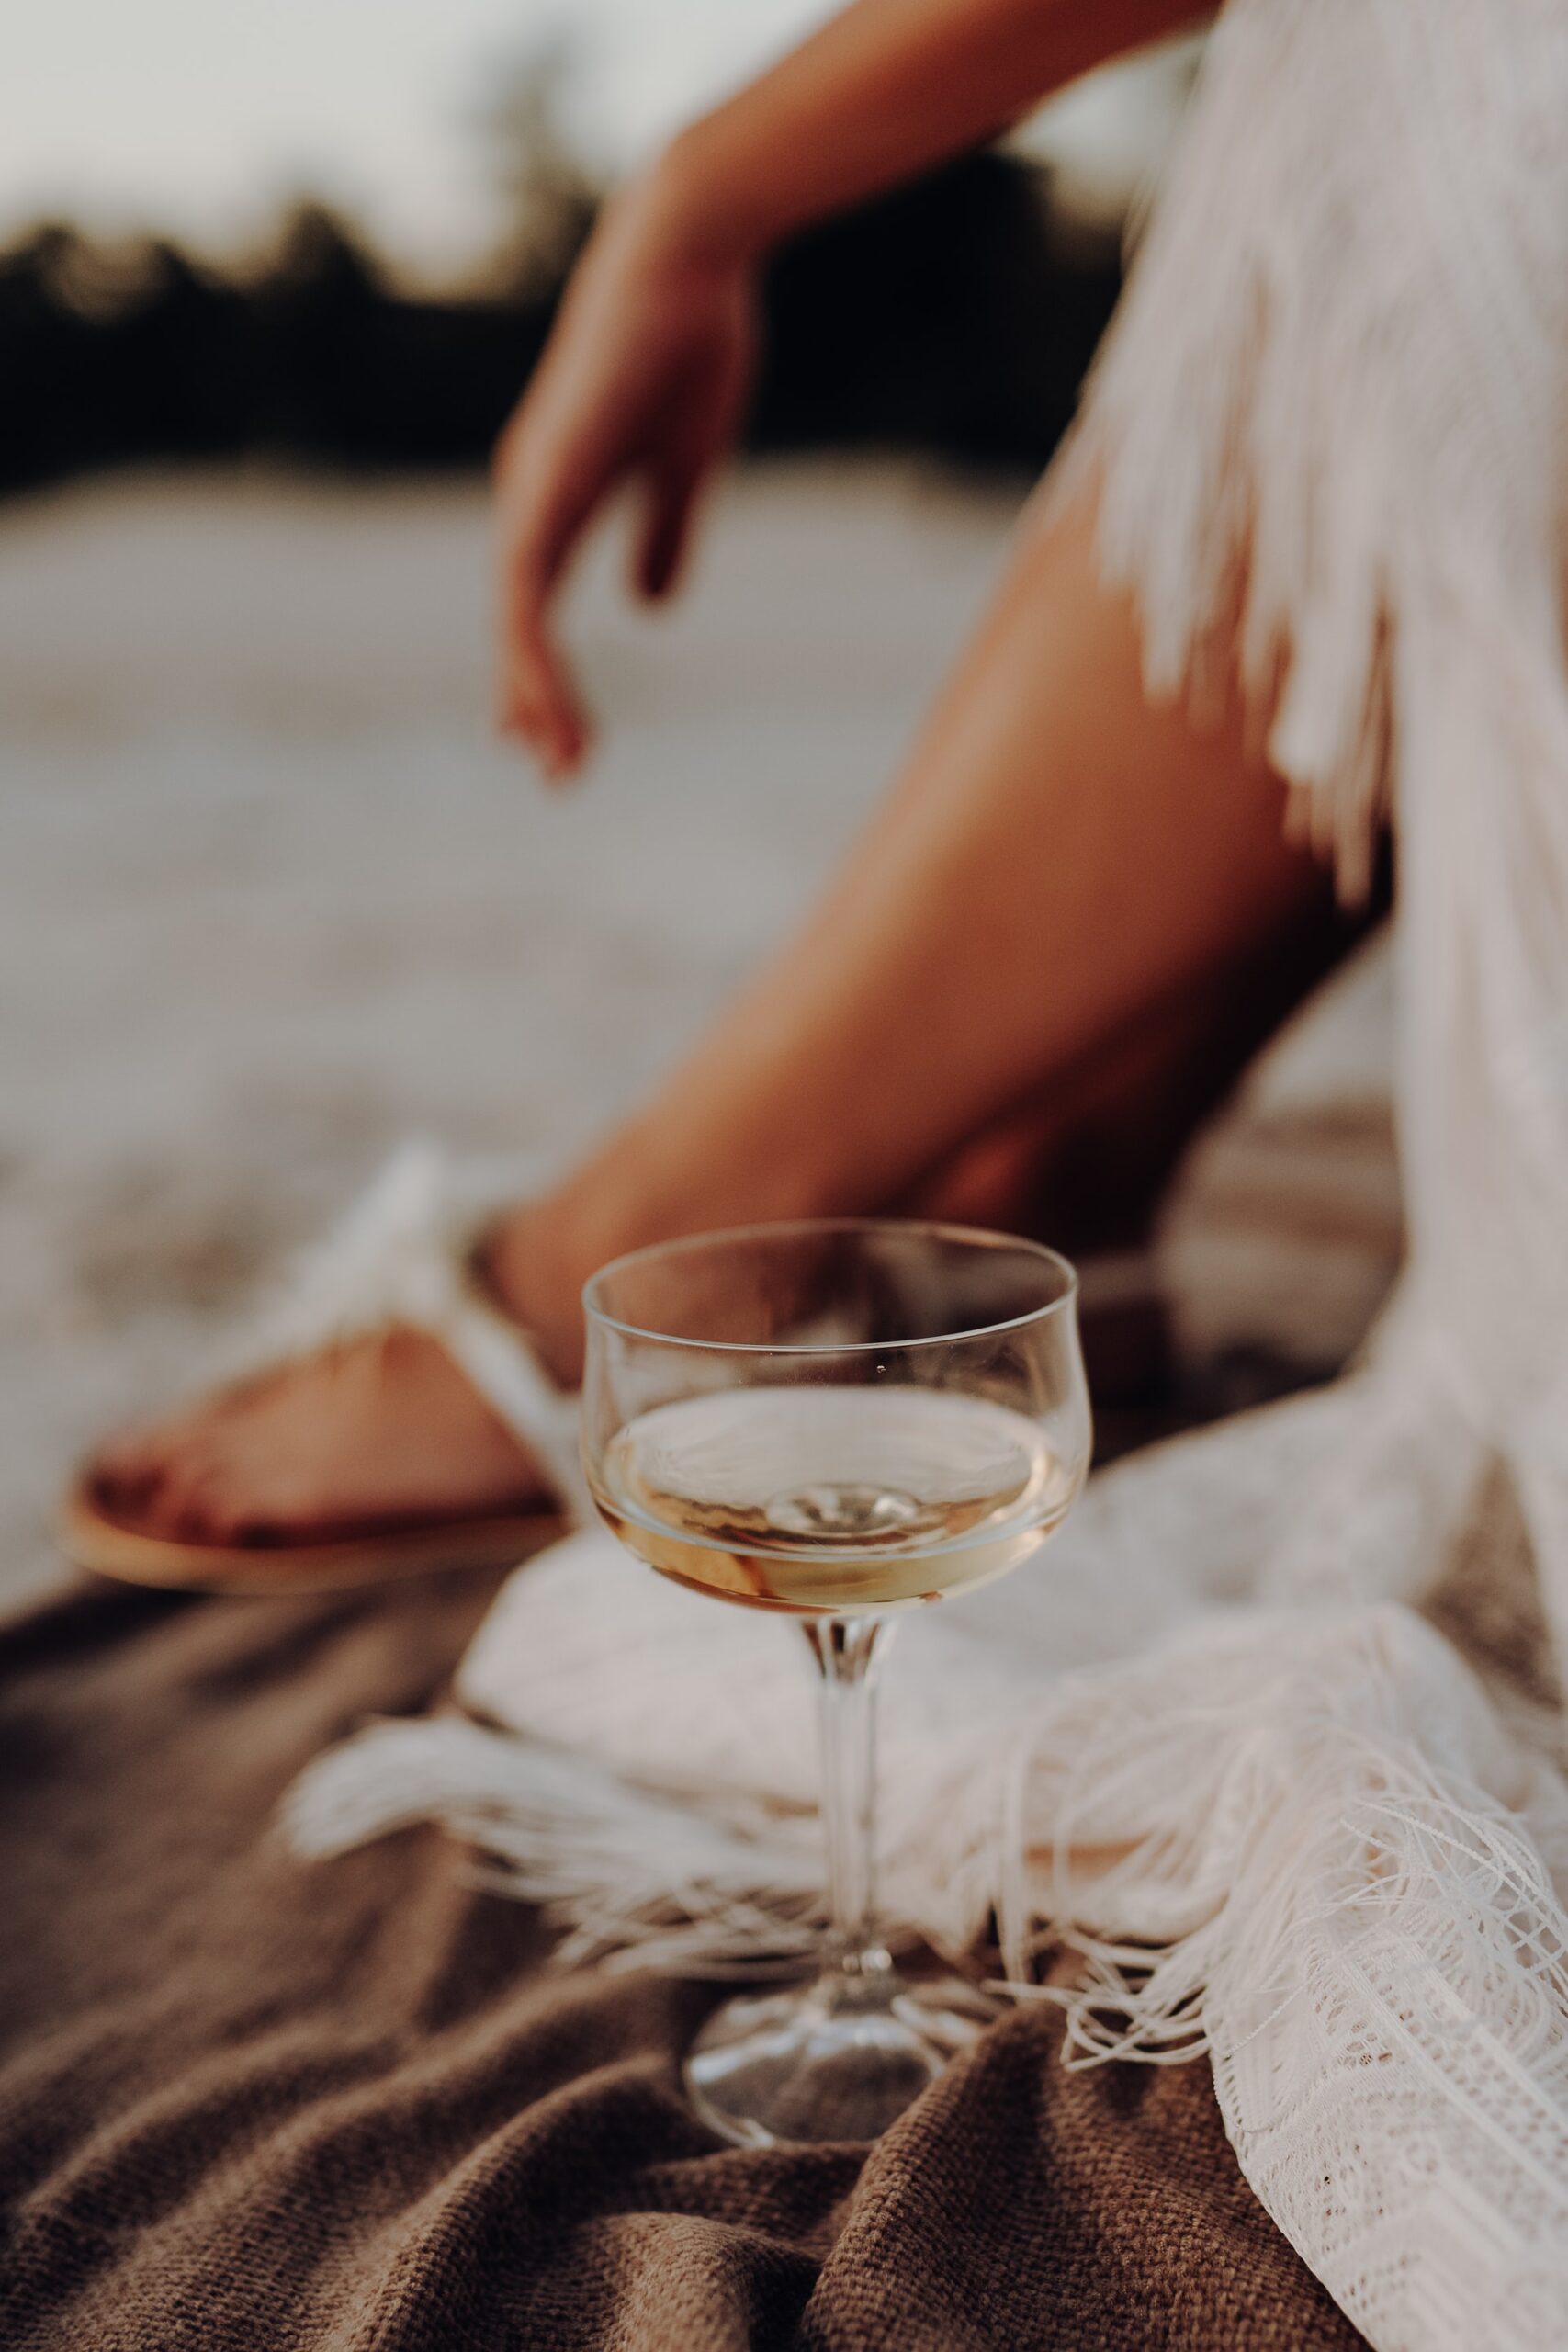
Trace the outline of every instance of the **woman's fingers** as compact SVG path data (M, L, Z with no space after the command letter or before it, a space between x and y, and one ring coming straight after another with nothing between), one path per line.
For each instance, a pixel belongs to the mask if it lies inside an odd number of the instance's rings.
M542 599L531 581L513 582L510 594L503 593L499 720L502 729L527 742L552 780L561 779L580 764L590 741L587 719L572 675L558 649L550 619L547 599Z
M543 609L514 596L505 613L497 719L503 731L518 736L533 750L548 774L558 775L572 766L581 752L584 730L579 700Z
M637 592L649 600L660 600L672 592L682 573L691 544L699 500L709 468L702 458L691 454L668 460L649 474L643 516L633 548L633 582Z
M575 546L604 486L560 458L536 458L525 467L504 446L501 459L499 574L498 718L502 729L527 741L551 776L561 776L581 763L590 734L580 695L556 639L553 624L555 598Z

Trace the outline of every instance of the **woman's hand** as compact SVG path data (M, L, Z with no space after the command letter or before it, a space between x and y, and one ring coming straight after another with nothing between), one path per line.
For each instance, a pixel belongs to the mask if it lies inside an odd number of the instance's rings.
M530 741L547 772L559 775L577 766L587 745L587 723L552 632L554 598L577 540L611 490L630 478L642 489L646 508L636 570L644 594L661 596L675 580L700 487L733 435L750 377L755 348L755 259L803 227L965 148L1105 57L1187 23L1202 10L1202 0L855 0L791 54L676 140L662 162L613 206L579 266L540 368L500 447L502 725Z
M750 265L694 237L659 171L618 198L596 231L575 274L543 358L499 446L496 465L499 518L500 724L527 741L549 775L561 777L578 766L589 743L588 721L554 633L555 599L577 543L608 495L625 481L636 483L644 503L634 560L635 585L649 599L665 596L678 578L701 488L734 437L752 374L756 335L755 278Z

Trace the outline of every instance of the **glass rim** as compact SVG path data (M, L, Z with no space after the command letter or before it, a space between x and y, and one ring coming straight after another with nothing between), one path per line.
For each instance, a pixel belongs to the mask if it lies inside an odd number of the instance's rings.
M1080 1284L1077 1267L1062 1252L1034 1239L1004 1231L936 1219L868 1216L769 1220L720 1228L641 1246L607 1261L584 1283L580 1297L588 1320L607 1332L667 1347L729 1354L839 1357L860 1353L898 1353L997 1337L1043 1322L1075 1306ZM795 1236L852 1235L859 1233L916 1236L989 1250L1010 1249L1051 1265L1063 1279L1059 1295L1040 1306L992 1323L911 1339L862 1340L819 1342L705 1340L654 1329L614 1315L596 1303L592 1293L607 1279L640 1263L696 1252L702 1249Z

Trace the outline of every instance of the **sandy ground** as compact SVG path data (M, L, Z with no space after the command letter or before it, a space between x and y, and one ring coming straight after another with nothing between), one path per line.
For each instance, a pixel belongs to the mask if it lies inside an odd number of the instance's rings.
M70 1458L107 1422L149 1410L190 1384L268 1261L318 1227L410 1131L559 1158L639 1091L793 920L867 810L943 663L985 599L1012 513L1010 500L894 467L811 465L751 472L721 503L694 590L678 613L650 623L620 603L616 549L599 549L577 594L575 632L607 734L599 767L580 795L550 801L487 732L485 503L477 488L340 489L234 478L96 485L8 508L0 530L0 1600L58 1576L49 1509Z

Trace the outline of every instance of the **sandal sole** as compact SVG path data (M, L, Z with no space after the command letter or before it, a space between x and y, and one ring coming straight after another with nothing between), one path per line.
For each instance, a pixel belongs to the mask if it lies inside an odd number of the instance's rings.
M59 1540L73 1565L99 1576L149 1587L262 1597L348 1589L432 1573L510 1566L537 1549L552 1532L566 1532L561 1515L546 1511L439 1524L378 1537L259 1547L197 1544L143 1533L107 1518L83 1489L69 1495L58 1521Z

